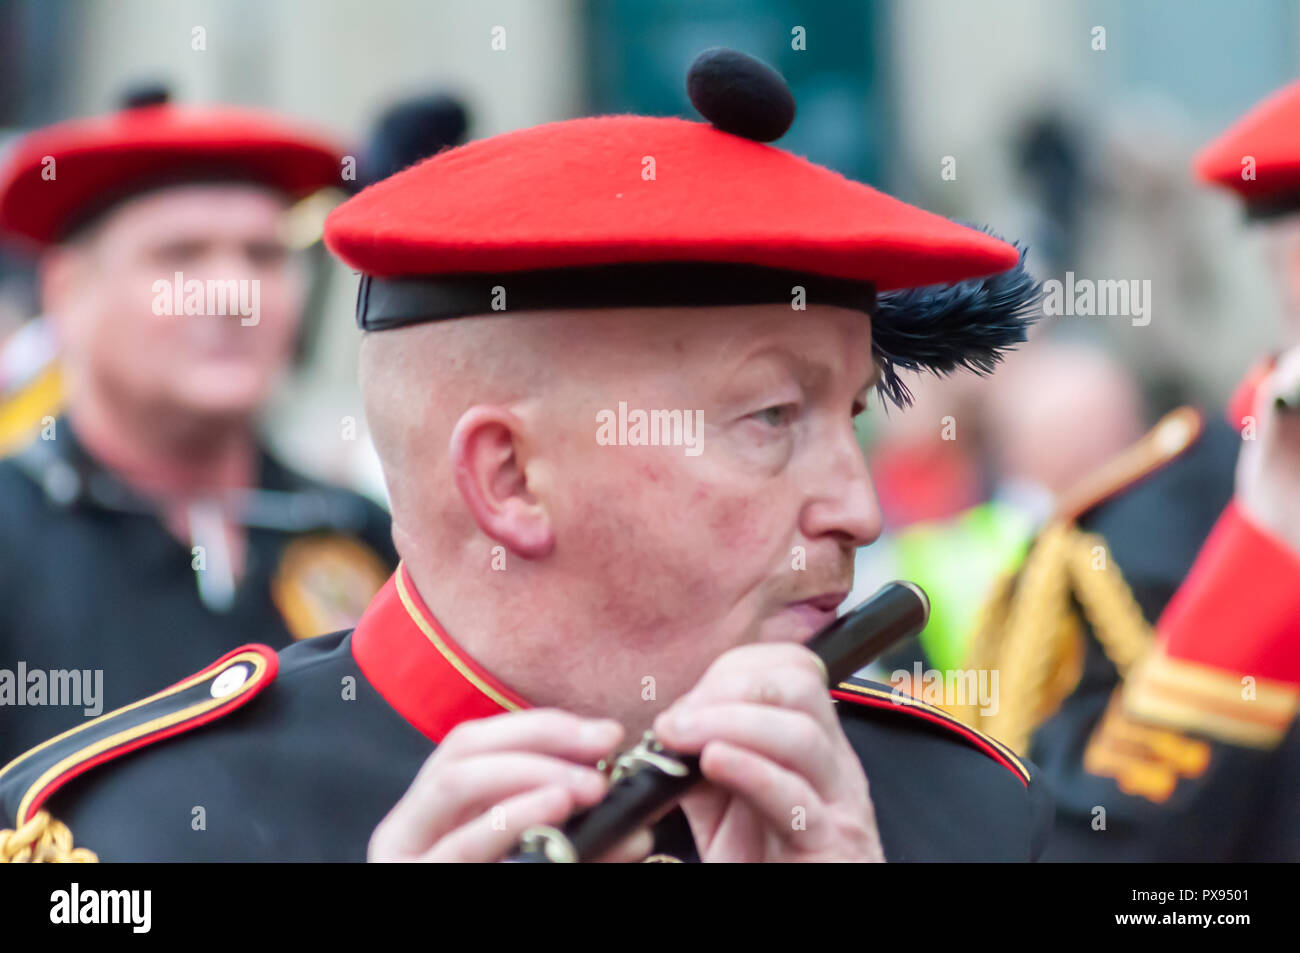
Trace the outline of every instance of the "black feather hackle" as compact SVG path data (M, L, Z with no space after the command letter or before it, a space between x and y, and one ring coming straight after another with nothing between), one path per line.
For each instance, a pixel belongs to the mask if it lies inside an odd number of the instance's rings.
M1042 287L1025 268L1026 248L1015 242L1021 258L1015 267L985 278L880 293L872 321L873 353L882 375L879 390L883 398L901 408L911 405L912 394L899 375L899 369L926 371L943 376L963 367L980 375L991 373L1007 351L1025 340L1028 328L1038 316Z

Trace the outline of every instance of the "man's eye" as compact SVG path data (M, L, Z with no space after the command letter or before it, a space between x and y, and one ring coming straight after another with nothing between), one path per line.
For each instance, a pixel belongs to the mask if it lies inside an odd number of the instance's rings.
M202 242L174 242L154 248L153 255L156 260L165 263L190 262L203 254L205 247Z
M766 408L750 416L772 427L779 427L784 426L791 422L797 409L795 404L783 404Z
M268 243L251 243L246 248L246 253L250 262L258 266L271 267L278 266L287 261L290 255L290 249L283 244L267 242Z

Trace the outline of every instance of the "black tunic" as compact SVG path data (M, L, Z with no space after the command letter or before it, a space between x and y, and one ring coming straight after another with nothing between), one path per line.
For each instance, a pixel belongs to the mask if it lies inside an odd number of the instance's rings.
M359 495L310 481L261 453L259 490L244 495L236 517L248 527L244 574L228 607L206 604L199 590L193 550L170 533L150 505L133 494L85 453L65 421L57 422L55 440L34 442L26 451L0 462L0 765L42 739L86 721L88 700L78 692L95 693L93 678L101 679L96 716L128 703L193 672L242 642L257 641L277 648L354 623L396 562L386 512ZM311 630L311 605L326 606L331 594L311 591L337 584L340 573L356 592L340 596L338 608L350 598L348 617ZM49 690L51 670L76 675L58 698ZM273 595L275 591L296 617L287 619ZM44 699L35 691L41 680L47 685Z
M396 803L444 733L461 721L522 707L524 703L483 671L442 631L399 568L354 631L298 642L277 655L258 649L228 659L199 682L25 756L0 775L0 801L7 826L27 820L42 806L70 827L77 845L91 849L104 861L362 861L373 828ZM853 679L834 692L844 731L865 765L887 858L892 861L949 860L1031 860L1040 854L1051 823L1051 803L1031 766L937 710L918 703L896 704L889 688ZM684 860L697 859L680 811L657 827L657 849ZM232 694L214 700L208 690L216 673L236 665L259 668ZM109 763L88 764L95 751L108 750ZM164 724L181 712L180 724Z
M1122 681L1081 612L1080 621L1088 635L1082 677L1058 711L1037 728L1030 750L1057 802L1056 826L1044 859L1060 861L1267 861L1300 859L1300 813L1296 808L1300 782L1300 727L1295 724L1275 748L1250 747L1163 726L1122 719ZM1147 620L1154 625L1183 581L1232 494L1234 468L1242 437L1219 420L1210 420L1203 435L1189 449L1148 478L1134 484L1080 515L1079 526L1102 536ZM1108 721L1131 733L1124 745L1135 769L1168 772L1175 780L1168 797L1144 794L1109 773L1089 770L1087 753ZM1237 638L1237 633L1223 632L1223 639ZM1251 607L1243 604L1243 623Z

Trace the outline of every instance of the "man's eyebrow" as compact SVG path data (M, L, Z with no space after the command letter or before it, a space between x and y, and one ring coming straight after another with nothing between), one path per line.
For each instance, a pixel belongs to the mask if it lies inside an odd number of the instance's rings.
M802 388L817 388L831 375L830 367L818 361L807 357L783 345L760 347L744 355L736 366L742 368L756 362L769 361L781 366L794 377Z
M814 390L823 386L831 378L832 372L829 366L817 360L809 358L793 351L783 352L792 364L801 383L806 388Z
M741 367L751 361L765 358L774 359L791 371L802 386L806 388L815 388L825 383L832 374L831 368L826 364L784 347L773 347L762 349L747 355L741 363ZM880 385L883 376L884 368L877 362L873 360L873 366L860 390L869 391Z

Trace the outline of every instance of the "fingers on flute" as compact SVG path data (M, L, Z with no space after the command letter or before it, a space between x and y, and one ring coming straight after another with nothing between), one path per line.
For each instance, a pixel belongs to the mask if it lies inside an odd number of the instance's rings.
M797 821L820 809L823 802L805 778L753 752L724 741L711 741L703 750L701 757L701 771L708 782L729 791L747 803L759 816L772 834L783 839L790 839L799 828Z
M798 684L809 684L825 694L824 670L815 655L802 645L783 642L752 644L732 649L717 659L686 698L738 697L749 689L753 682L766 682L768 676L777 675L792 679Z
M420 855L453 830L503 801L526 791L550 786L568 790L574 803L585 807L602 797L607 785L606 778L588 764L611 750L623 731L573 717L529 719L521 715L511 724L504 715L491 730L463 731L453 744L444 744L428 759L409 789L372 835L368 856L373 860L401 860ZM517 750L531 745L542 751Z
M793 645L745 646L727 653L712 667L696 688L675 702L661 717L721 703L744 702L776 709L797 710L808 714L829 733L839 724L827 690L820 665L814 656L804 648Z
M438 749L442 756L460 758L475 754L509 749L541 753L581 763L594 763L614 750L623 737L623 728L618 722L607 719L587 719L555 709L534 709L464 722L456 726L443 740Z
M571 789L559 786L547 786L525 792L508 799L453 831L415 860L434 863L474 863L495 862L505 858L517 844L525 831L535 825L559 825L582 804L576 802Z
M823 726L806 712L747 703L732 702L669 712L655 722L656 735L669 747L690 754L697 754L711 741L723 741L758 754L806 778L817 791L831 791L838 775L833 741Z
M653 848L654 842L653 834L649 828L642 828L626 838L596 861L600 863L626 863L639 862L649 855Z
M542 756L523 754L485 755L449 765L423 788L412 788L377 827L371 839L368 856L372 861L395 861L417 859L458 828L478 818L487 818L486 823L513 828L516 839L522 832L521 821L507 812L491 812L523 794L546 789L564 791L570 811L593 804L602 796L607 786L605 778L593 769Z
M578 765L556 758L528 753L496 753L476 756L453 762L438 776L434 798L446 807L440 812L440 830L435 834L443 834L512 796L543 787L555 787L568 790L579 805L586 806L602 797L607 787L606 777L593 768Z

